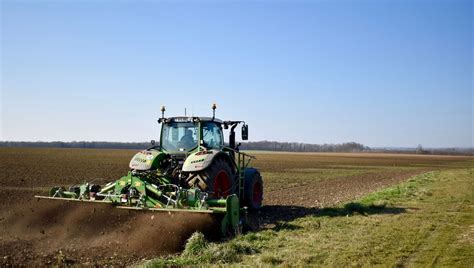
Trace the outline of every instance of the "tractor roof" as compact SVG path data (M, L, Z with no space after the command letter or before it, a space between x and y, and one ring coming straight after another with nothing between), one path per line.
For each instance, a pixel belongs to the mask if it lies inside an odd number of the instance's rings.
M198 122L196 121L204 122L208 122L210 121L218 123L223 123L223 121L217 118L207 117L194 117L180 116L178 117L172 117L166 118L165 122Z

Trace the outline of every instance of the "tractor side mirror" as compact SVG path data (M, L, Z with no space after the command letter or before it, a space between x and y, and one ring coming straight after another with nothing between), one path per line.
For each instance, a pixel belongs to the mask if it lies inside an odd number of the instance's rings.
M151 140L151 145L154 146L155 146L155 142L156 144L155 140Z
M248 125L244 124L241 129L241 136L242 140L248 140Z

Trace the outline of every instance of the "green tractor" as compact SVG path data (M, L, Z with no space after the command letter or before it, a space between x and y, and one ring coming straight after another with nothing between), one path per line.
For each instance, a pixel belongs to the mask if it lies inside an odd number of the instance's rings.
M70 201L104 203L110 204L117 208L135 210L208 213L220 215L222 234L226 236L240 231L248 210L257 210L261 208L263 197L263 182L259 171L249 166L250 162L254 157L239 151L240 144L236 144L235 137L235 129L240 123L242 140L248 140L248 126L242 121L223 121L215 118L215 103L213 108L213 117L164 117L165 107L161 108L162 116L157 122L162 124L160 142L157 146L153 140L151 147L137 153L130 161L128 174L115 181L102 186L91 183L86 183L69 187L53 187L50 191L48 196L35 196L42 199L66 200ZM229 137L228 146L224 144L223 129L229 129Z

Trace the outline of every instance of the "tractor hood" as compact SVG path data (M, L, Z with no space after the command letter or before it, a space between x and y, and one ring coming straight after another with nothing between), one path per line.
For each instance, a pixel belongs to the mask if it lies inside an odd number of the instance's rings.
M161 165L163 161L166 157L166 154L160 151L151 149L153 150L144 150L137 153L131 160L129 165L130 169L143 171L148 170L158 169Z

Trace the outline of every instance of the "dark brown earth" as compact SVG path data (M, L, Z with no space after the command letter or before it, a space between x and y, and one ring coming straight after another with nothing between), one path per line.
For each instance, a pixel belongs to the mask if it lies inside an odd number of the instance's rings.
M404 171L389 171L382 173L371 173L360 175L351 176L349 181L347 177L339 177L296 186L289 188L271 191L266 194L265 205L280 205L308 207L327 207L345 201L352 200L374 191L388 185L392 185L403 181L412 176L431 170L427 168Z
M45 264L70 263L95 264L131 264L142 258L155 255L174 253L180 250L183 243L196 229L207 233L214 222L209 215L174 213L167 215L151 215L143 211L135 211L116 209L111 206L99 204L68 202L61 202L49 200L29 200L29 202L14 207L9 215L2 223L5 227L1 233L1 241L0 250L4 255L4 264L12 263Z
M45 194L50 187L57 185L67 185L98 178L96 184L114 180L127 173L129 160L135 152L130 150L35 149L15 148L0 148L1 171L0 177L0 266L23 265L29 266L63 264L107 265L124 266L137 263L141 260L178 252L182 249L186 239L196 230L209 234L218 227L215 219L203 214L169 213L152 214L144 212L115 209L104 205L38 200L34 198L34 194ZM395 155L356 154L260 154L255 165L262 170L266 190L264 210L251 216L256 228L265 228L275 223L306 215L316 208L326 207L354 199L385 186L400 182L414 175L431 170L454 166L461 161L473 161L467 157L426 157ZM343 175L346 169L359 171L356 175L335 176L322 173L311 175L312 170L340 170ZM282 183L279 178L285 178Z
M272 228L277 224L283 221L290 221L296 218L303 217L309 215L317 215L320 209L333 206L340 203L350 201L369 193L390 185L396 184L418 174L430 171L430 169L425 168L409 171L388 172L383 174L368 174L352 176L350 181L346 178L337 178L310 183L300 186L296 186L289 189L285 189L277 190L266 193L265 204L261 211L249 216L251 227L253 230Z

